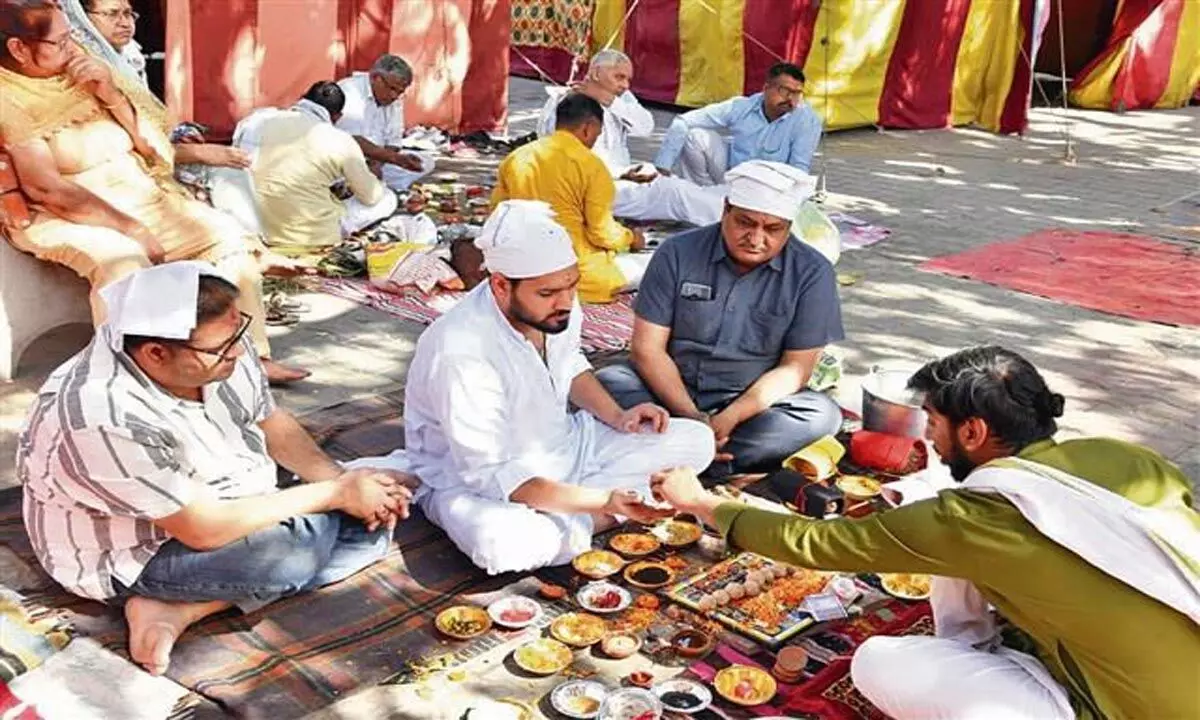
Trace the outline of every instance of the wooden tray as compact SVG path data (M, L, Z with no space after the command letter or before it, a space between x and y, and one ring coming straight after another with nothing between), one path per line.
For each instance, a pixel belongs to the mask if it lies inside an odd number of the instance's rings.
M748 598L733 601L709 611L707 615L735 631L773 647L778 646L799 632L814 624L815 620L801 606L806 595L820 593L833 574L787 566L754 553L744 552L669 588L667 597L691 609L701 612L700 599L732 583L745 583L747 572L767 570L776 575L778 568L786 568L789 574L786 578L774 580L760 596L771 594L771 605L780 609L779 622L771 624L755 617L744 609ZM787 603L781 596L782 584L795 590Z

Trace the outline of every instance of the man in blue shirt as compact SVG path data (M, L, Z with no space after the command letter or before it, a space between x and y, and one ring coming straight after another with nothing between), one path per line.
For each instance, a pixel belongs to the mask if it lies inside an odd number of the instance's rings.
M767 160L787 164L807 173L822 134L822 120L803 99L805 77L801 68L789 63L778 63L770 68L763 91L748 97L738 97L688 112L675 118L667 132L654 162L660 173L666 175L673 173L701 185L719 185L724 183L726 172L749 160Z
M819 252L790 234L792 219L815 186L813 178L789 165L752 159L729 172L730 188L721 223L681 233L667 240L656 252L644 276L635 305L636 317L629 365L611 365L596 375L624 408L651 401L666 407L674 416L702 420L711 426L729 466L717 465L712 471L752 472L775 468L790 454L840 427L840 409L828 396L804 389L824 346L844 338L835 274L831 265Z

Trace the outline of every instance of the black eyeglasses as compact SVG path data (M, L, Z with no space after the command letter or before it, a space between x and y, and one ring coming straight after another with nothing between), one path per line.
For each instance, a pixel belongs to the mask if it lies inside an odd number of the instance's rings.
M240 342L249 328L253 318L245 312L239 312L241 323L239 329L231 338L216 349L202 348L185 343L177 342L173 344L193 351L199 353L216 357L219 361L225 359L227 354Z
M88 12L87 14L105 18L110 21L115 21L121 19L127 19L135 22L141 17L138 12L131 10L111 10L100 12Z

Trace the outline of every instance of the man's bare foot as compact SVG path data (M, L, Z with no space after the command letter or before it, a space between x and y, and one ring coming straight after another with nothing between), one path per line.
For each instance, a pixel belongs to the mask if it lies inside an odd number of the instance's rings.
M302 276L316 275L318 272L317 268L298 260L268 252L261 257L260 263L263 275L278 278L288 278Z
M188 626L202 618L226 608L230 604L223 601L215 601L192 603L172 603L134 595L125 605L125 614L129 629L129 651L132 660L140 665L149 673L156 676L164 674L169 666L170 654L176 641Z
M285 385L303 380L307 378L311 375L311 371L301 368L296 368L284 365L268 358L260 358L269 384L274 386Z

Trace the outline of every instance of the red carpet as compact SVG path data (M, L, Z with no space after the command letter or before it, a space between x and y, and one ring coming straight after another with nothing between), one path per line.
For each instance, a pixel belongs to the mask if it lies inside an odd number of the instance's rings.
M996 242L975 250L931 260L921 266L922 270L968 278L1086 308L1134 319L1174 325L1200 325L1200 258L1193 249L1137 235L1055 229L1036 233L1011 241Z

